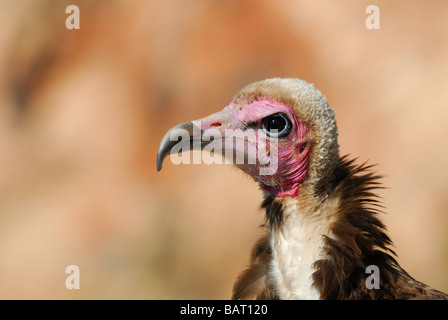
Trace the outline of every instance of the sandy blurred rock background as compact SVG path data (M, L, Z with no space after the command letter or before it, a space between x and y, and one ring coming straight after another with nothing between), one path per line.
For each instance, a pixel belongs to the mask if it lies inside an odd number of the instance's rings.
M384 217L403 267L419 280L448 293L448 125L448 3L444 1L392 1L210 1L0 0L0 298L75 298L218 299L230 297L233 280L247 263L251 246L261 232L258 226L264 219L258 208L262 196L252 180L230 166L185 165L176 166L166 162L161 173L155 171L156 150L161 137L173 125L218 111L228 103L235 92L248 83L270 77L298 77L313 83L325 94L336 112L342 152L376 163L388 189L381 192L388 214ZM81 275L81 290L70 291L65 288L65 267L71 264L79 265ZM365 9L371 3L380 7L381 30L367 30ZM78 4L81 15L81 30L67 30L65 7Z

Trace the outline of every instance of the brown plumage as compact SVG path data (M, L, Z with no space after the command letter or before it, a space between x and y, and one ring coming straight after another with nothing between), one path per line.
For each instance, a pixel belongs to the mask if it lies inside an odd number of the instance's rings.
M316 270L313 275L313 280L320 293L320 299L448 299L447 295L413 279L407 272L402 269L394 258L395 254L390 248L392 242L386 233L386 228L376 215L381 213L381 207L374 192L375 188L380 188L378 180L379 176L373 174L370 166L354 164L354 160L348 160L348 157L342 157L334 172L328 199L337 198L341 200L337 210L337 220L330 226L335 238L325 238L325 252L328 258L319 260L314 263ZM235 283L233 291L232 299L278 299L274 286L269 283L267 274L272 257L272 252L269 242L269 233L259 240L253 248L250 265L239 277ZM281 202L276 202L274 197L268 195L261 207L266 210L267 228L278 228L282 220L282 209ZM367 289L365 283L366 275L365 270L368 265L378 265L380 272L380 289Z
M255 137L261 137L270 142L270 150L249 135L242 136L245 146L232 145L234 151L247 155L249 144L256 145L262 157L270 154L274 146L278 151L270 163L276 165L276 170L267 175L260 173L261 161L251 165L238 163L236 165L254 178L264 192L264 200L261 206L266 214L266 235L259 240L253 250L249 267L238 277L233 290L232 299L448 299L447 295L415 280L400 267L391 248L392 242L386 233L386 228L378 217L382 209L374 191L380 187L379 178L367 164L357 165L346 157L340 157L337 139L337 128L333 110L323 95L313 85L298 79L270 79L250 84L241 90L224 110L197 121L180 124L169 131L162 140L158 150L157 165L160 171L163 160L179 141L170 135L179 129L190 135L190 140L183 144L204 149L211 140L191 136L196 131L205 136L210 128L222 135L222 142L229 138L228 130L240 130L244 134L257 129ZM367 285L372 267L379 272L373 286ZM219 150L215 147L212 151L225 153L224 146Z

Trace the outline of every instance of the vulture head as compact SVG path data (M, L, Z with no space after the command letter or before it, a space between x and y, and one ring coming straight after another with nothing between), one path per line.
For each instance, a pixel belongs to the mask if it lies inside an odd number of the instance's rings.
M164 137L159 148L156 167L160 170L164 159L180 141L173 139L173 132L188 132L190 149L206 149L210 142L216 142L216 137L221 138L220 150L213 149L213 151L223 155L259 182L262 188L276 197L297 196L300 186L305 185L315 189L324 188L339 160L337 137L337 128L333 110L328 104L326 98L311 84L299 79L280 79L276 78L252 83L241 90L223 110L201 119L180 124L171 129ZM237 155L242 155L246 161L236 161ZM267 162L272 170L268 171L263 162ZM274 147L276 151L276 157L270 157ZM195 129L200 135L194 134Z
M160 143L157 156L157 170L161 170L163 160L168 155L194 149L209 151L215 155L222 156L254 178L264 192L262 207L266 213L266 234L255 244L249 266L239 277L235 283L232 298L241 299L448 299L446 295L415 280L399 266L390 247L392 243L386 233L385 227L377 217L381 207L374 192L378 185L378 178L366 164L355 165L353 160L339 156L338 133L334 113L323 94L311 84L299 79L274 78L249 84L236 94L229 104L220 111L204 118L179 124L167 132ZM379 274L371 274L371 270L377 270Z

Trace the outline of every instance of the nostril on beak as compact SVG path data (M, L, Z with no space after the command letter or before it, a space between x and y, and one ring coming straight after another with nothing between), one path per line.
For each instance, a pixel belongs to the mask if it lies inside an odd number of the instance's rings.
M210 127L220 127L222 124L220 122L217 122L210 124Z

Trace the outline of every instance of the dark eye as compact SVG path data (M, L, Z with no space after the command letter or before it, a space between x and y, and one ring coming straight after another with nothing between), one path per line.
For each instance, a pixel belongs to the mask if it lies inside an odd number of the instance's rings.
M290 119L286 115L282 113L277 113L267 117L262 120L262 128L265 133L269 136L274 137L284 137L290 133L292 126Z

